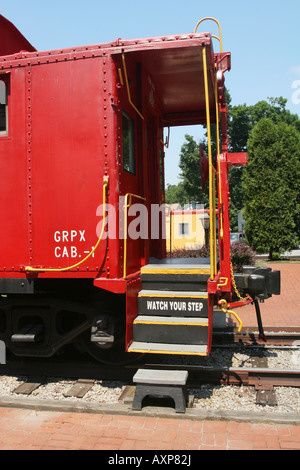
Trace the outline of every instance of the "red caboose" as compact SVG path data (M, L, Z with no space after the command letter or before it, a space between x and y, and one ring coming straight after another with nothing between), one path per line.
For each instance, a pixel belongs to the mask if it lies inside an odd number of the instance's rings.
M230 69L230 53L214 53L211 33L193 33L124 41L120 39L106 44L37 52L6 18L0 17L1 42L0 50L0 148L2 227L0 233L0 338L15 355L48 357L70 342L75 342L98 358L108 360L118 351L149 352L208 355L211 343L213 305L232 298L228 204L228 170L231 164L244 164L245 155L227 155L226 108L224 94L224 72ZM209 149L210 219L210 259L191 262L166 258L164 232L164 128L189 124L208 124ZM263 272L256 281L251 270L239 278L239 286L250 294L269 296L278 291L278 274ZM222 126L217 161L213 160L210 148L210 122ZM215 253L219 242L219 260ZM216 219L219 227L217 240Z

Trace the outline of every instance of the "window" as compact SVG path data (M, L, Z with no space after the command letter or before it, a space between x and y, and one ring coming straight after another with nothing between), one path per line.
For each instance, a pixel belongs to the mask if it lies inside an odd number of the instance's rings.
M8 131L8 90L7 81L4 79L0 78L0 136L3 135L7 135Z
M188 236L189 234L189 223L179 223L179 236Z
M135 165L135 123L133 119L126 113L122 110L122 134L123 156L123 169L135 175L136 170Z
M160 187L161 191L164 191L164 170L163 153L161 149L160 149L159 153L160 159Z

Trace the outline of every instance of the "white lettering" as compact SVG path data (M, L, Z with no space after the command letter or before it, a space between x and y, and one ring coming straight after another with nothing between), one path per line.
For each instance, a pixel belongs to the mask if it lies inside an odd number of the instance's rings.
M80 236L80 243L82 241L86 241L85 238L85 230L81 231L83 230L79 230Z
M112 456L108 458L108 464L113 465L132 465L138 468L140 467L143 457L127 456L126 457L115 454L115 456Z
M69 257L68 251L66 245L63 249L62 257Z
M71 241L72 243L75 237L76 239L77 233L77 231L75 230L71 230Z
M61 248L60 247L56 247L55 250L55 257L57 257L57 258L61 257L61 254L57 252L61 250Z
M62 234L62 241L64 242L68 242L68 235L69 235L68 231L63 231Z
M75 246L71 246L71 256L72 258L76 258L77 256L77 248Z
M189 302L188 305L188 311L201 311L203 308L203 303L201 302Z

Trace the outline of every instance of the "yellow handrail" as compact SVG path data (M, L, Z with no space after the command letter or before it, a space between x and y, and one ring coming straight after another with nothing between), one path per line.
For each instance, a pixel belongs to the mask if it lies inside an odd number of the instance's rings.
M215 169L212 162L211 135L210 117L209 100L207 68L206 55L206 49L204 46L202 50L203 60L204 83L205 93L206 113L207 133L208 145L209 167L209 197L210 219L210 272L211 270L210 278L213 279L217 272L216 245L216 228L215 205Z
M216 114L216 131L217 149L217 153L218 175L218 186L219 191L218 192L219 204L220 216L219 214L220 228L219 232L220 234L220 238L223 239L223 219L222 198L221 176L220 150L220 145L219 124L219 105L218 101L217 82L217 72L215 75L215 92Z
M144 117L136 107L132 101L131 96L128 80L126 64L125 58L125 54L123 52L122 57L123 67L124 71L126 88L127 90L128 100L130 104L141 118L142 119L144 120ZM119 70L119 76L120 74L120 68ZM122 78L120 78L122 84Z
M219 30L219 37L214 35L212 35L212 37L218 39L220 43L220 52L223 52L222 35L221 31L221 27L219 21L214 18L210 17L204 17L206 18L202 18L197 24L195 28L194 33L198 32L197 31L198 26L204 21L209 20L213 21L216 23L217 23Z
M236 318L239 323L238 333L239 332L241 331L243 325L241 320L237 314L232 310L229 310L228 307L228 303L225 299L221 299L218 303L218 305L223 313L230 314L231 314ZM224 306L222 305L223 303L224 305Z
M28 272L61 272L68 271L75 268L83 263L95 252L98 247L103 236L105 225L104 220L105 222L106 200L106 191L108 184L108 178L106 175L103 180L103 222L101 232L97 242L95 246L89 254L83 259L79 262L71 266L64 268L34 268L27 266L25 267L25 271Z
M168 127L168 136L166 136L166 141L164 142L161 138L160 141L166 148L169 148L170 136L170 127Z
M146 201L146 198L132 193L127 193L125 196L125 201L124 208L125 212L124 217L124 250L123 271L123 278L126 278L127 272L127 231L128 219L127 210L131 205L132 197L142 200ZM129 199L129 204L128 201L128 197Z

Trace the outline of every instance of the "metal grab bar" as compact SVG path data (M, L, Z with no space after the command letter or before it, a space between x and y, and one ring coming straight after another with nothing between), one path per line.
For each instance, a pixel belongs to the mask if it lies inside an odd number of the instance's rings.
M144 119L144 117L134 104L132 101L131 96L128 80L126 64L125 58L125 54L123 52L122 57L123 67L124 71L126 88L127 90L128 100L130 104L134 109L140 117L143 121ZM121 70L119 68L119 72L121 84L123 84L123 80L121 74L120 75Z
M241 320L237 314L232 310L229 310L228 307L228 303L225 299L221 299L220 301L219 299L218 305L222 312L226 314L228 314L227 313L232 315L236 318L239 323L238 332L240 332L242 328L243 324Z
M210 220L210 278L212 281L217 273L217 259L216 226L216 218L215 195L215 185L216 171L213 165L212 160L211 135L210 113L209 104L208 79L207 65L206 58L206 49L204 46L202 50L203 63L204 83L205 93L206 113L207 133L208 145L209 167L209 202L210 214L209 212Z
M166 141L164 142L161 138L160 141L166 148L169 148L170 136L170 127L168 127L168 136L166 137Z
M28 272L61 272L68 271L77 267L83 263L95 252L98 247L103 236L105 225L104 220L105 222L106 202L106 192L108 184L108 176L105 176L103 180L103 222L101 232L97 242L95 246L89 254L83 259L79 262L71 266L64 268L34 268L27 266L25 267L25 271Z
M222 38L221 27L219 21L214 18L210 17L204 17L206 18L202 18L197 24L195 28L194 33L198 32L197 31L198 26L204 21L209 20L213 21L216 23L217 23L219 30L219 37L214 35L212 35L212 37L218 39L220 43L220 52L223 52Z
M127 238L128 220L127 209L131 206L132 202L132 198L135 198L146 201L146 198L132 193L127 193L125 196L125 201L124 208L125 212L124 217L124 250L123 271L123 278L126 278L127 272ZM129 203L128 201L129 198Z

